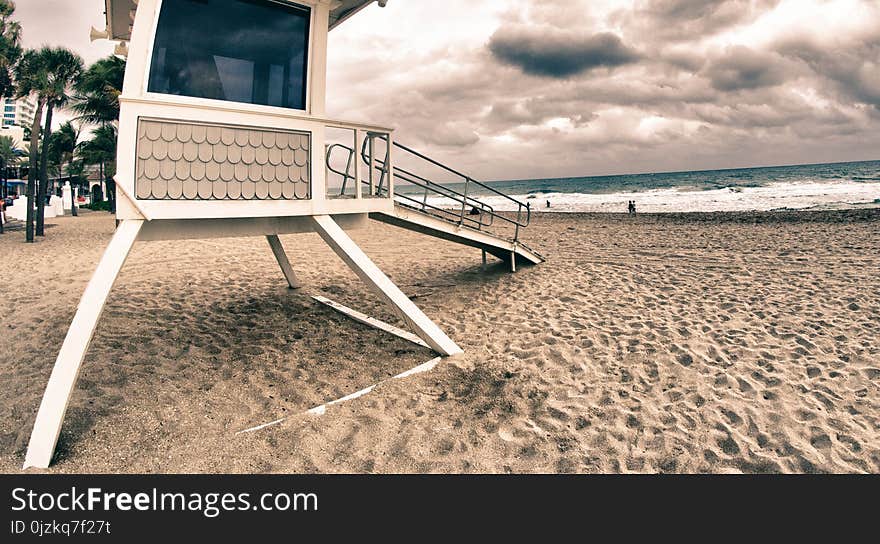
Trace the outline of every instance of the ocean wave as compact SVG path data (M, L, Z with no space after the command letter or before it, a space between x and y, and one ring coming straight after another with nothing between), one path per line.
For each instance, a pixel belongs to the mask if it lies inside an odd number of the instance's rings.
M704 211L766 211L778 209L803 209L821 206L853 206L876 203L880 194L880 182L854 181L808 181L791 183L782 182L753 187L724 187L706 190L681 187L598 194L588 193L532 192L510 196L529 203L533 211L550 212L615 212L626 213L628 201L635 199L638 211L652 213ZM479 195L479 199L499 211L516 211L516 205L503 197ZM437 197L428 199L429 205L455 207L452 201ZM551 207L545 206L548 200Z

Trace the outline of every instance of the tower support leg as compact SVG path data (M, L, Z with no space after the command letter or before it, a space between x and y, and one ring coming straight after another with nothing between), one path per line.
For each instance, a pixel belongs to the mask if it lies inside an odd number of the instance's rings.
M70 397L77 381L82 362L111 289L143 225L144 220L123 220L119 225L85 290L56 360L38 411L25 459L24 468L32 467L47 468L51 461L60 432Z
M331 248L360 278L370 289L386 302L409 327L433 349L443 355L453 355L462 353L461 349L402 292L370 259L338 225L329 215L320 215L312 217L317 232Z
M283 247L282 243L277 235L267 235L266 238L279 265L291 289L298 289L302 287L302 284L297 277L291 266Z

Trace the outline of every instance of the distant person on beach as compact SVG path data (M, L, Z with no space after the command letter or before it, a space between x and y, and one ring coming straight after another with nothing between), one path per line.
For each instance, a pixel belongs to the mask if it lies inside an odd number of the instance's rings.
M546 207L549 208L551 207L551 204L549 198L546 202Z
M636 204L634 200L632 202L631 200L630 209L632 214L635 215L636 213Z

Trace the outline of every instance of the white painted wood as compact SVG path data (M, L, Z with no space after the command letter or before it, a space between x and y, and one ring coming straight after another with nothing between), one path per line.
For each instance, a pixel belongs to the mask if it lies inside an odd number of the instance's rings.
M124 220L120 224L103 255L94 274L86 288L56 360L36 418L25 459L24 468L33 467L47 468L50 464L59 435L69 400L79 374L82 362L111 289L145 221L139 220Z
M361 130L355 128L353 131L353 148L354 152L352 157L354 162L353 172L356 192L356 198L360 200L363 197L362 193L361 172L361 159L360 154L362 138L361 135Z
M144 224L138 239L144 241L227 238L304 233L315 232L314 223L307 217L291 216L293 217L269 217L214 219L156 219ZM354 214L334 215L333 217L342 228L349 230L364 228L367 224L367 214Z
M119 205L121 201L125 200L129 205L133 207L136 213L141 216L141 218L148 221L152 219L139 205L137 201L128 191L125 187L125 184L120 184L117 180L116 187L118 196L117 199L117 210L119 209ZM114 180L117 178L114 175Z
M422 373L427 372L433 369L442 361L442 357L437 357L391 378L365 388L340 398L312 408L306 411L305 414L321 416L325 414L328 407L361 397L371 392L377 388L385 384L394 380L404 379ZM287 420L289 417L283 417L278 419L246 429L237 432L236 435L258 431L281 423Z
M506 261L509 254L516 254L518 258L534 264L539 264L544 261L543 257L521 244L517 244L486 232L465 227L413 209L396 203L392 214L380 213L371 213L370 218L414 231L482 249Z
M414 334L362 313L322 296L316 295L311 298L359 322L389 333L416 344L430 349L431 347Z
M387 151L385 163L387 174L388 191L389 197L393 199L394 195L395 186L393 162L393 133L389 133L387 136Z
M215 219L298 216L349 214L367 212L378 212L393 213L394 203L389 198L361 199L317 199L293 201L287 200L256 200L252 201L238 200L193 201L177 200L137 200L142 212L148 214L150 220L169 219ZM141 219L140 213L130 217L118 217L122 219ZM313 182L312 189L317 190L317 184Z
M369 258L336 223L330 216L321 215L312 217L319 235L356 274L381 298L386 302L409 327L433 349L443 355L453 355L462 353L462 349L458 346L411 301Z
M324 115L326 107L326 82L327 60L327 50L329 26L329 2L320 2L312 8L313 25L311 29L310 46L309 50L311 63L309 72L310 110L311 115ZM318 149L323 150L323 146Z
M283 422L288 418L285 417L275 420L246 429L237 432L236 435L242 434L249 433L261 430L265 428L279 424Z
M397 375L391 378L365 388L340 398L310 409L306 411L307 414L316 415L324 415L328 407L359 398L370 393L380 386L393 380L403 379L432 370L443 360L440 356ZM280 423L284 419L277 421L254 428L253 430L264 428L270 425Z
M375 174L375 138L371 135L369 136L369 179L370 193L371 197L375 197L377 188L376 183L374 176Z
M441 362L442 358L438 357L402 373L399 374L393 377L393 379L400 379L405 378L421 373L431 370L435 367Z
M313 415L324 415L328 407L337 404L342 403L359 398L373 391L377 386L378 385L373 385L355 392L346 396L308 410L306 413Z
M320 123L327 127L352 130L356 128L365 132L389 133L394 131L393 127L344 120L327 116L306 114L301 111L274 106L253 105L233 102L200 99L186 96L152 94L147 97L130 97L120 96L119 101L133 108L137 106L159 110L182 108L197 117L186 116L179 119L202 121L216 120L218 114L226 113L245 116L261 120L254 126L290 129L298 122ZM200 113L206 113L208 117L202 117ZM173 116L162 116L172 118L178 118Z
M284 250L283 246L277 235L273 234L265 236L279 265L291 289L298 289L302 287L302 283L300 282L292 268Z

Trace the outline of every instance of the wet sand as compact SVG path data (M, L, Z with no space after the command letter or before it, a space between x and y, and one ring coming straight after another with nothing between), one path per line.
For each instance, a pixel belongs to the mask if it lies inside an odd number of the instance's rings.
M317 293L389 322L397 321L314 234L281 237L305 288L289 290L263 238L137 243L102 317L71 402L52 472L880 472L880 209L844 211L643 215L537 214L523 236L548 262L510 274L499 261L481 272L479 251L375 223L351 236L467 353L426 373L385 383L363 397L331 407L320 417L303 411L376 383L434 358L431 351L351 321L311 300ZM0 235L5 298L0 325L5 339L0 365L0 471L18 473L43 390L77 302L115 226L111 215L93 212L77 218L56 218L39 244L25 245L21 231ZM253 433L236 432L283 417L285 422Z

